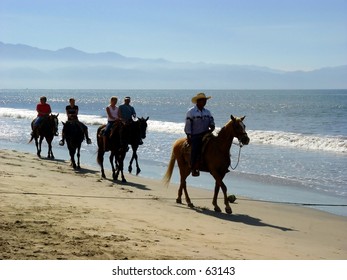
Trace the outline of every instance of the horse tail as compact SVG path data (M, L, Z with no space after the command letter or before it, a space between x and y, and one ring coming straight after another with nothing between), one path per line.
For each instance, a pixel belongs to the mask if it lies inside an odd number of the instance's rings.
M175 153L173 148L172 152L168 167L167 166L167 170L162 180L165 185L168 186L171 179L175 163L176 159Z
M34 138L33 134L32 136L31 134L31 139L27 142L30 143L31 143Z

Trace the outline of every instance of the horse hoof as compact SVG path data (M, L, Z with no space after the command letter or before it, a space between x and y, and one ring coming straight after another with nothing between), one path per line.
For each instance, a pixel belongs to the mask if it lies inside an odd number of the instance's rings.
M222 212L220 208L221 207L215 206L214 209L215 212L221 213Z
M176 201L176 203L181 204L182 204L182 200L179 198L177 198Z
M123 178L122 181L122 183L126 183L127 182L125 178Z
M232 209L227 207L226 206L225 211L227 214L232 214Z
M132 168L130 166L128 169L129 174L130 173L132 173Z
M141 169L137 169L136 175L138 175L141 171Z
M194 207L193 203L188 203L188 207L193 208L194 208Z

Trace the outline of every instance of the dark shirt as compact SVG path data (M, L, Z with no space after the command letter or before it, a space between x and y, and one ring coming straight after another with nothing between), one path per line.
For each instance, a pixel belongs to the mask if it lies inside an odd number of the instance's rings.
M68 120L78 120L78 116L77 118L78 112L78 106L71 107L71 105L67 105L66 108L66 112L68 116Z

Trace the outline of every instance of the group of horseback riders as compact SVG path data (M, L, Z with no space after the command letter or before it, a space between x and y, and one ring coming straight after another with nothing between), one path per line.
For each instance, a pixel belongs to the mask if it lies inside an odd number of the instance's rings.
M110 104L106 108L107 118L107 122L106 126L102 131L104 150L107 151L109 150L109 145L108 141L111 132L114 127L120 125L124 125L131 124L136 118L136 113L134 108L130 104L131 98L128 96L124 98L124 103L118 107L116 106L118 98L114 96L110 100ZM43 122L52 112L51 107L47 102L47 98L44 96L40 96L40 103L36 105L37 116L32 124L32 136L38 135L38 131ZM76 123L81 130L82 130L86 140L87 144L91 144L92 142L89 136L88 131L88 127L78 119L79 107L75 103L75 99L70 97L69 101L69 105L66 106L67 121ZM59 145L64 146L65 142L65 132L63 128L62 133L62 138L59 142ZM143 144L142 140L139 136L139 145ZM56 130L53 135L58 136L58 132ZM120 135L121 141L122 141L124 135Z
M215 129L215 125L213 117L210 111L205 108L207 100L211 98L211 96L207 96L203 93L199 93L190 100L196 105L189 109L186 116L184 131L187 136L187 141L191 148L191 166L192 176L199 176L199 170L201 158L202 144L204 135L211 132ZM115 127L127 124L131 124L136 117L135 109L130 105L131 99L129 96L124 98L124 103L117 108L118 97L112 96L110 99L110 104L106 107L107 119L107 123L105 127L101 132L103 140L104 151L108 151L110 148L108 144L111 132ZM76 122L84 134L87 144L92 144L91 139L89 138L87 126L78 120L78 107L75 103L75 98L70 98L69 103L66 107L67 120L71 122ZM33 123L33 130L32 135L35 134L43 119L51 113L51 108L47 101L46 97L42 96L39 103L36 108L38 114ZM65 142L65 138L64 129L62 130L62 139L59 141L59 145L63 146ZM124 136L121 128L120 135L121 147L123 146ZM137 134L132 136L138 139L139 145L143 144L141 137Z

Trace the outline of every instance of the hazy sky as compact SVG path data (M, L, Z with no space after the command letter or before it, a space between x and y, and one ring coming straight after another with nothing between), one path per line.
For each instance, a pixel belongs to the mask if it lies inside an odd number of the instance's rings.
M177 62L201 62L265 66L286 70L307 70L330 66L336 66L347 64L347 0L0 0L0 42L25 44L44 49L55 50L66 47L72 47L91 53L110 51L119 53L125 56L147 58L162 58Z

